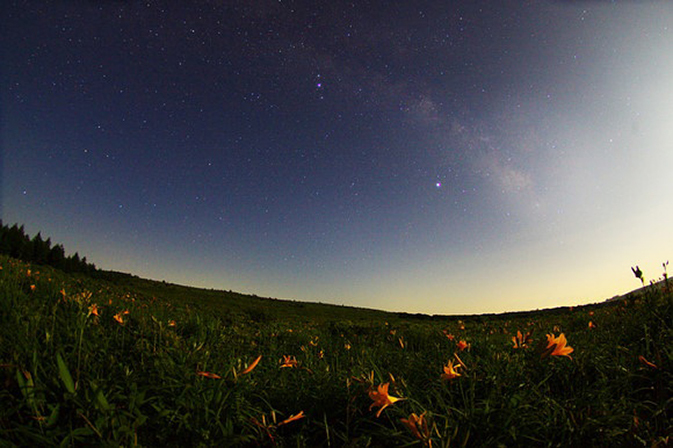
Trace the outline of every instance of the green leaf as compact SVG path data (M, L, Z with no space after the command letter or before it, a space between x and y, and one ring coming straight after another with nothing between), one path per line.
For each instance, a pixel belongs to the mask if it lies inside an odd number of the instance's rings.
M70 434L73 439L80 440L90 436L94 435L94 433L92 429L88 427L81 427L73 430Z
M106 411L110 410L110 406L102 390L98 388L96 384L92 382L91 384L91 388L94 394L95 400L94 404L99 410Z
M135 420L133 424L133 427L137 429L138 428L144 424L147 420L148 418L144 415L140 414Z
M28 403L34 411L37 411L36 407L35 396L34 383L31 374L27 371L22 373L20 370L16 370L16 375L17 381L20 387L21 392Z
M26 389L26 383L24 378L20 370L16 369L16 376L17 382L21 391L24 396L25 398L26 396L26 392L25 387Z
M67 391L73 394L75 393L75 387L74 382L70 373L63 359L59 353L55 356L57 357L57 361L59 372L60 377L63 382L65 387Z
M47 427L51 427L57 423L60 409L60 405L56 405L52 410L52 411L47 421Z

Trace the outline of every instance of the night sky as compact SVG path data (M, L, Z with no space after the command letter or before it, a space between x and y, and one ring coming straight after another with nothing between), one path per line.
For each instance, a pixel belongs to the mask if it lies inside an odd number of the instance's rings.
M292 299L415 312L451 314L525 310L600 301L640 286L629 267L639 264L648 280L662 275L661 263L673 257L673 208L670 204L673 166L673 1L462 0L458 1L214 1L2 1L1 117L2 144L0 214L5 224L23 223L31 236L39 231L103 268L176 283Z

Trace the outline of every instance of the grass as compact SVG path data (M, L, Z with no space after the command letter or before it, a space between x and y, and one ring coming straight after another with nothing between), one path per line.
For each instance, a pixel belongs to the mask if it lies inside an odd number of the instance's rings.
M673 333L673 296L668 288L650 288L626 298L598 305L518 314L429 318L336 306L279 301L182 287L125 276L97 279L26 264L0 256L0 437L1 446L437 446L667 446L673 436ZM572 357L548 355L546 334L566 335ZM383 408L376 406L377 390L387 383L390 396L404 398ZM513 348L512 336L533 331L529 348ZM443 369L451 359L461 376L442 380ZM458 342L463 341L469 346L461 351ZM258 365L248 369L261 354Z

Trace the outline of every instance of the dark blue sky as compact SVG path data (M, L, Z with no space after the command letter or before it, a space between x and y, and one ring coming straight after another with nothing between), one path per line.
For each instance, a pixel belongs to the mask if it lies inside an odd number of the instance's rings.
M10 1L2 10L2 219L48 235L102 267L185 284L236 290L260 295L412 311L450 313L525 309L600 300L636 286L628 268L638 262L653 278L672 248L669 170L673 159L673 5L666 1L452 1L367 2L213 1L69 1Z

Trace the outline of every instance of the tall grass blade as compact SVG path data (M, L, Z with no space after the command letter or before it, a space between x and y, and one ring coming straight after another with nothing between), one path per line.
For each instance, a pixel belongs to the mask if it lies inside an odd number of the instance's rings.
M75 385L71 375L63 359L58 352L56 356L57 359L57 363L60 377L66 389L69 393L74 394L75 392Z

